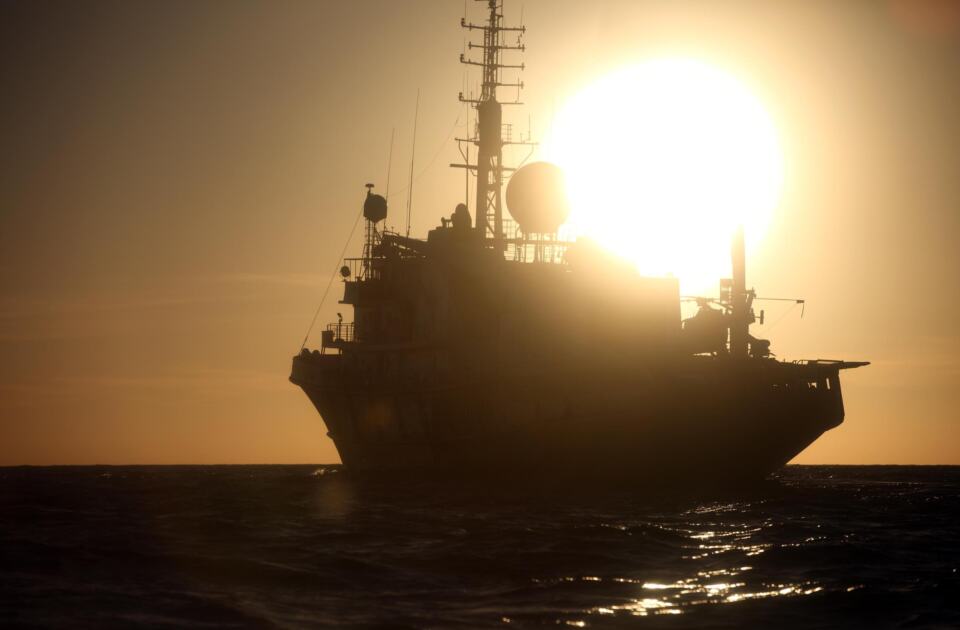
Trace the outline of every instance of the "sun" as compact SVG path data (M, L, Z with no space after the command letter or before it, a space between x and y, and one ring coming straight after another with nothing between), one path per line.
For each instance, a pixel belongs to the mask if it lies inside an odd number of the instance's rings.
M749 250L763 237L781 193L784 165L776 127L760 101L735 77L715 67L693 59L664 58L633 65L602 78L569 99L557 114L541 156L563 167L572 209L566 232L572 236L588 236L614 252L633 261L641 273L652 275L673 274L680 279L682 291L689 293L713 292L718 278L729 275L730 238L738 225L744 225Z

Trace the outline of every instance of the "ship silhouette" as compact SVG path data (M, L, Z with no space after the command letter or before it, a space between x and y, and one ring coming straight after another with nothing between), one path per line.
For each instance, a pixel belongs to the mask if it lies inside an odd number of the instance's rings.
M529 143L529 138L514 142L503 123L498 88L523 84L502 82L501 71L523 65L502 63L504 51L523 50L524 27L504 26L501 0L487 0L487 22L460 26L481 34L482 60L460 59L482 69L482 88L476 98L460 94L477 112L474 134L457 142L477 149L476 163L456 164L476 180L474 216L463 202L423 240L380 228L387 215L387 201L369 186L363 205L366 231L362 257L344 260L342 304L354 307L354 321L329 324L321 333L321 349L303 348L294 358L290 381L302 388L320 414L347 470L363 473L483 476L498 473L616 479L758 479L776 471L845 418L839 372L868 363L833 360L780 361L772 356L769 342L753 336L755 290L747 288L742 229L732 239L732 278L720 280L719 297L697 299L697 315L682 321L678 279L645 277L584 239L567 243L556 236L566 216L559 169L542 161L511 170L502 164L504 146ZM502 205L505 181L507 205L513 220L504 217Z

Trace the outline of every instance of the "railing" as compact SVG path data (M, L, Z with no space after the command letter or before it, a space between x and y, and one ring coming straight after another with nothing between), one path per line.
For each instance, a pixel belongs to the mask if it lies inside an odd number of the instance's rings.
M512 218L504 216L502 219L502 227L505 238L510 239L521 237L523 237L519 229L519 225Z
M378 259L350 258L343 259L344 265L349 269L349 276L342 276L344 280L351 279L349 280L380 279L380 271L379 266L374 262Z
M538 240L534 239L518 238L508 243L506 254L507 259L519 262L537 262L555 264L564 264L567 250L570 245L570 242L548 239Z
M343 343L347 343L355 341L355 332L354 323L333 323L328 325L323 333L323 345L334 345Z

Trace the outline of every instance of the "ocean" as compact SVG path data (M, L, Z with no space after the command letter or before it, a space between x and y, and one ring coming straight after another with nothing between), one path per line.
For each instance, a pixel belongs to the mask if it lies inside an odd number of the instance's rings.
M610 628L960 628L960 467L789 467L769 481L750 488L677 491L653 482L646 488L541 487L502 480L463 486L450 482L363 482L332 466L0 467L0 627L19 627L518 628L539 627Z

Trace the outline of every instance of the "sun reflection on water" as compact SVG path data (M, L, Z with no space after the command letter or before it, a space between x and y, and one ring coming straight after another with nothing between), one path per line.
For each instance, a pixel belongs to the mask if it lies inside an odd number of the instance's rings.
M775 597L811 595L822 591L823 587L811 581L788 583L749 585L747 581L731 579L753 570L753 566L741 566L731 568L697 572L694 576L668 583L654 582L641 582L631 578L565 577L562 581L578 581L632 583L637 584L641 590L637 597L623 603L593 607L586 612L590 614L604 615L627 614L634 616L660 615L667 614L674 615L683 614L688 607L713 604L729 604L756 599Z
M648 579L632 576L568 576L559 579L563 582L608 584L634 590L620 591L620 601L609 599L585 610L580 614L604 616L626 615L641 617L656 615L682 615L704 605L729 605L761 599L810 596L824 591L824 586L813 580L771 580L758 575L753 564L744 560L764 553L772 548L788 548L822 544L828 537L804 535L791 541L770 542L762 536L768 530L781 527L783 523L771 518L742 523L735 517L727 521L727 516L744 512L744 504L711 504L697 507L684 515L690 519L680 523L670 519L653 519L634 524L613 523L604 525L632 535L639 528L662 531L665 535L681 537L678 544L679 560L692 565L693 570L672 580ZM724 558L729 558L728 567L703 566L704 562L714 563ZM590 617L579 617L574 625L578 625Z

